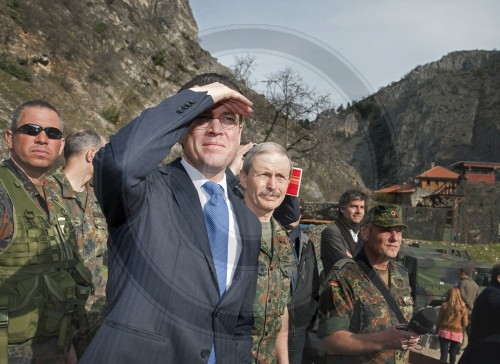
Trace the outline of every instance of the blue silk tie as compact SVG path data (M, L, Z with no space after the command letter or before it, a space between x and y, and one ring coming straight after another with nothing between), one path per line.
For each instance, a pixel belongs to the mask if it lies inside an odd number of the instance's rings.
M208 181L202 187L211 197L204 207L204 216L213 259L216 272L220 296L222 297L226 289L227 271L228 247L229 217L229 211L223 195L224 191L222 187L214 182ZM208 364L215 364L215 350L213 346L208 362Z

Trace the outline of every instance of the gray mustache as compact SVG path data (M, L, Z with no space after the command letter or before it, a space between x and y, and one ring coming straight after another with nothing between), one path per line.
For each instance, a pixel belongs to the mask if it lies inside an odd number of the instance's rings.
M277 197L277 198L281 197L281 193L278 191L263 191L259 193L259 196L264 197Z

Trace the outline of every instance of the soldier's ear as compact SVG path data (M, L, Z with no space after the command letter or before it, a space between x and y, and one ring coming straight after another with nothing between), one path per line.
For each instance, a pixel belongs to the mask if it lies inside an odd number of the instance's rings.
M9 150L12 149L12 145L13 133L11 130L7 129L5 132L4 136L7 143L8 148Z
M60 149L58 154L60 157L63 153L65 144L65 138L61 138L63 139L60 139Z
M92 163L93 160L96 152L94 148L90 148L86 151L85 158L87 163Z

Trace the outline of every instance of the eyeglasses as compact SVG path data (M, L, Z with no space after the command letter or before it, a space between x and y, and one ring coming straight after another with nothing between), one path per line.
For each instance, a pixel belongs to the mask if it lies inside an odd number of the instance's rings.
M49 139L62 139L63 135L62 131L54 127L43 127L39 125L35 124L24 124L15 130L14 133L19 133L28 135L33 136L38 136L43 130Z
M218 119L224 129L231 129L239 125L239 119L237 115L231 114L224 114L217 117L213 117L210 115L201 115L195 118L193 122L194 128L203 129L208 128L215 119Z

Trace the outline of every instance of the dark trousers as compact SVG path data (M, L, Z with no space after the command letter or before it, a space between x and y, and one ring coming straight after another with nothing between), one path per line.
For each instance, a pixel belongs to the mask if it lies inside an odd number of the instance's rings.
M289 331L288 341L289 363L292 364L302 364L302 359L304 351L305 344L306 338L306 330L295 330L292 335L292 330Z
M443 362L447 362L451 364L455 364L456 360L456 357L461 344L458 342L449 340L442 337L439 337L440 347L440 360ZM449 361L447 361L448 355L449 353Z

